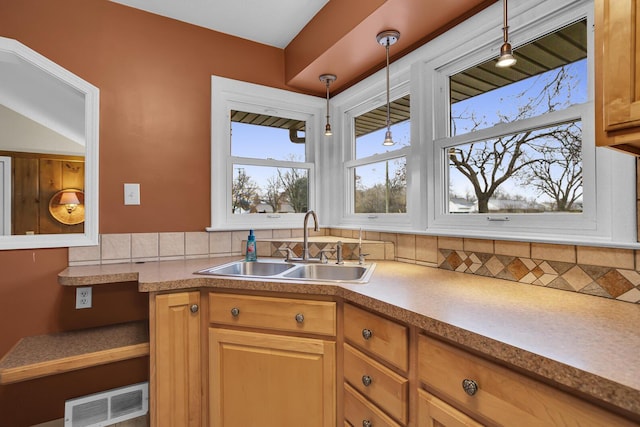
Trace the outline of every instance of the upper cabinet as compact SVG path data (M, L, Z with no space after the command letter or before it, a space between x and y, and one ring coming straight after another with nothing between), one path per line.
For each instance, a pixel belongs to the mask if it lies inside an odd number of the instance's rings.
M608 146L640 156L640 58L638 42L640 41L640 28L638 21L640 14L640 0L595 0L595 43L596 91L595 95L596 105L596 142L598 146Z

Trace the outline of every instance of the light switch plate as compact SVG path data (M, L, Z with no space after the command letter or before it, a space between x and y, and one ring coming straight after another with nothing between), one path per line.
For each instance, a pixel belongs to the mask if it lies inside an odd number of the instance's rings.
M140 183L124 183L124 205L140 205Z

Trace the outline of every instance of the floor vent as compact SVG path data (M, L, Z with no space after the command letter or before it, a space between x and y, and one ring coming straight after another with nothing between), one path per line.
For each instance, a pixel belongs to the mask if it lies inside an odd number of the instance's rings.
M100 427L107 426L144 415L148 412L148 382L137 384L69 400L65 402L65 427Z

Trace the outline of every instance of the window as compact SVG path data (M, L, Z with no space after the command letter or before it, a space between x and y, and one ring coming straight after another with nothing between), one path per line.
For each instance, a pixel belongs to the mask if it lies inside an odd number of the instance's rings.
M306 148L305 121L295 120L263 114L255 114L231 110L231 160L233 175L231 194L231 210L234 215L255 214L305 213L309 207L309 177L314 165L305 162Z
M353 202L353 212L357 214L391 214L407 212L406 195L407 184L406 179L406 153L402 149L410 146L410 96L407 95L390 103L390 112L391 130L395 146L382 146L387 128L386 119L386 105L364 113L354 118L355 161L352 166L348 168L353 174L354 192ZM380 161L383 156L384 160Z
M394 145L390 146L383 145L387 128L387 116L386 103L380 104L382 97L378 90L386 90L386 87L370 87L358 93L356 105L343 107L346 111L344 116L345 156L344 168L345 174L345 207L342 222L353 224L365 224L369 227L406 226L410 223L408 196L407 159L411 149L410 95L408 93L408 80L391 91L390 113L391 129ZM336 104L340 105L340 100L336 99Z
M528 65L520 69L495 68L493 60L449 76L449 137L467 134L472 141L449 146L447 150L448 206L449 213L509 213L582 212L583 191L582 136L582 120L587 100L587 50L586 18L519 48L518 55ZM573 107L574 114L567 117L564 110ZM558 55L549 55L549 46L558 51Z
M212 136L211 229L267 228L298 227L302 224L302 214L315 205L316 157L316 142L320 137L323 99L213 76L212 81Z
M469 30L459 42L459 51L424 62L424 92L430 99L432 121L426 124L425 135L432 136L430 155L430 174L433 190L429 197L428 230L435 233L476 237L528 239L550 241L594 242L620 238L626 242L634 210L624 213L610 209L613 205L631 207L629 195L622 195L614 181L631 170L627 161L615 153L595 148L593 123L592 56L592 2L571 5L526 5L512 21L533 23L519 26L512 33L517 63L513 68L497 69L483 41L499 46L499 42L471 33L471 23L465 23L451 32L460 35ZM546 18L535 18L541 7L546 9Z

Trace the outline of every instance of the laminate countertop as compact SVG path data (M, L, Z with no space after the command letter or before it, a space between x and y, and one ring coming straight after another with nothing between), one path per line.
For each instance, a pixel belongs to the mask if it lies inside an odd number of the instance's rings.
M430 334L454 343L548 383L627 414L640 421L640 305L571 292L399 262L379 261L368 284L362 284L285 281L197 275L194 271L239 259L238 257L70 267L59 273L59 284L70 286L99 285L137 280L140 292L155 292L197 288L235 289L336 296L417 327Z

